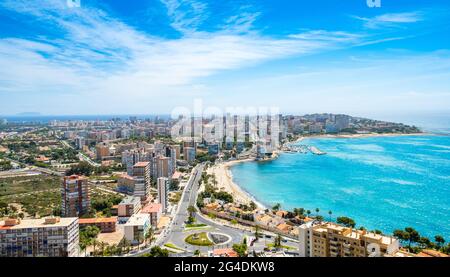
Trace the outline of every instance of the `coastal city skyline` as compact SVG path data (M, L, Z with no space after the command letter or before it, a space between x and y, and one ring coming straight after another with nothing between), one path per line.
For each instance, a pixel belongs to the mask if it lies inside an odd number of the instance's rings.
M1 63L0 98L9 100L0 102L2 116L28 112L56 115L74 114L113 114L118 110L125 114L169 113L174 107L184 106L195 98L202 98L207 106L264 106L268 104L279 107L283 113L342 113L360 116L374 117L386 114L402 114L438 112L448 113L449 101L449 39L445 34L448 29L448 7L444 1L384 1L381 8L369 8L365 1L322 1L321 5L311 2L285 1L275 4L247 1L239 6L224 2L191 0L182 2L173 0L155 1L102 2L81 0L79 7L69 7L66 0L53 0L39 2L6 0L0 4L1 27L0 56ZM57 103L78 103L82 99L87 99L75 109L67 109Z
M409 263L433 270L450 257L450 7L448 0L289 0L269 1L247 0L137 0L117 1L95 0L0 0L0 258L67 257L82 258L83 267L69 265L74 259L67 259L66 269L108 275L110 271L144 268L146 274L157 271L203 275L219 273L284 273L290 270L312 269L317 274L335 275L340 267L347 275L381 268L386 276L385 260L403 274L418 273ZM96 262L99 257L119 257L107 267ZM122 261L136 257L137 264L121 266ZM35 265L54 266L41 259Z

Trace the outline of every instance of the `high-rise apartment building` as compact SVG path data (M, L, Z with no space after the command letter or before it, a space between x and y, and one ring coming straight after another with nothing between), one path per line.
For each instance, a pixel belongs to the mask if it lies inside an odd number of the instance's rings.
M79 250L79 229L78 218L74 217L67 218L51 217L52 218L23 220L13 219L8 219L0 223L0 257L74 257L78 256Z
M110 156L110 152L109 145L106 143L99 143L96 147L96 156L97 160L103 160L104 157Z
M168 198L169 182L168 178L158 178L157 183L158 198L158 202L162 205L162 211L165 212L167 211L168 202Z
M168 178L167 177L171 176L169 170L169 164L170 160L168 157L162 156L158 156L156 159L156 169L157 173L156 176L157 178L164 177Z
M135 182L133 196L138 197L142 200L146 200L149 195L151 182L151 178L150 176L151 172L150 166L150 162L137 162L133 167L133 171L132 176Z
M184 159L185 160L189 163L191 163L195 161L196 153L196 151L194 147L184 147L183 151Z
M90 206L90 197L89 186L87 178L83 176L73 175L63 179L61 189L62 202L61 211L63 217L78 217L85 214L89 212Z

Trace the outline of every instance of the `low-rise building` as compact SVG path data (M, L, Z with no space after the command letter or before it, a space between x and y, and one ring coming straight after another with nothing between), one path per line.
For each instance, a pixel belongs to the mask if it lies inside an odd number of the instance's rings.
M79 221L79 225L80 229L89 226L95 226L99 228L102 234L103 233L108 233L115 232L116 230L117 217L110 217L106 218L80 218Z
M145 213L150 215L150 218L151 224L153 228L157 228L157 226L161 217L163 211L162 204L158 203L151 203L142 208L141 213Z
M148 232L151 225L150 215L146 213L133 214L124 225L124 235L127 240L133 244L138 244L143 242L143 240Z
M299 227L299 254L303 257L367 257L390 256L399 250L399 241L395 238L361 230L357 230L339 225L334 223L326 223L313 221L304 224Z
M51 217L50 218L22 220L14 219L8 219L0 223L0 257L76 257L79 253L79 229L78 218L74 217L67 218Z
M139 197L128 196L123 199L118 205L118 221L121 222L125 222L133 215L139 212L141 208L141 202Z

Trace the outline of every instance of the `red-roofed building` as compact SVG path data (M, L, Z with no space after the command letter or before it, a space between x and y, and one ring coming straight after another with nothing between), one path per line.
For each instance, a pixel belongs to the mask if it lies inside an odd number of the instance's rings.
M222 249L214 249L213 251L209 251L209 256L212 257L238 257L238 253L232 249L230 248L226 248Z
M80 228L86 227L89 226L94 226L98 227L101 231L101 233L108 233L115 232L116 230L117 217L110 217L108 218L80 218L79 220L79 224Z
M157 226L159 221L162 214L162 204L158 203L151 203L142 208L141 213L146 213L150 215L151 224L155 229Z

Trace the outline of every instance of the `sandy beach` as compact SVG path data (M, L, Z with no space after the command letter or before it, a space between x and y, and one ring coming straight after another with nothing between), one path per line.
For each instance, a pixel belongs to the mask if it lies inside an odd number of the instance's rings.
M230 170L230 167L238 163L245 162L253 162L255 159L247 159L243 160L238 160L221 163L213 166L207 169L207 173L210 174L215 175L218 183L218 189L225 191L233 195L235 202L248 205L252 201L259 207L257 208L265 209L265 206L255 200L253 196L252 196L241 188L240 186L233 182L232 174Z
M431 135L428 133L413 133L409 134L389 133L385 133L381 134L375 133L369 133L367 134L339 134L335 135L329 134L324 134L308 136L301 137L301 139L314 138L359 138L380 137L386 137L405 136L414 136L427 135Z

